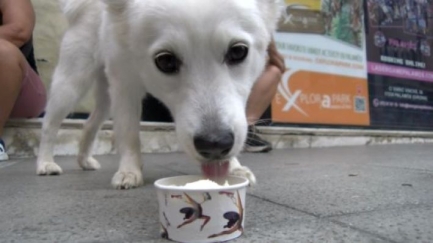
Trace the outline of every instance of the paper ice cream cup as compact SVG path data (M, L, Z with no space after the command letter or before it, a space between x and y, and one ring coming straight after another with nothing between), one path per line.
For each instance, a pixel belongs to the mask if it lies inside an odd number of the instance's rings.
M197 243L220 242L234 239L242 235L244 231L246 190L250 182L245 178L231 176L227 178L228 185L224 185L225 181L218 183L223 186L214 187L210 185L205 188L185 188L184 186L188 183L204 180L202 176L179 176L157 180L154 185L157 189L157 193L159 206L159 214L162 237L177 242L188 242Z

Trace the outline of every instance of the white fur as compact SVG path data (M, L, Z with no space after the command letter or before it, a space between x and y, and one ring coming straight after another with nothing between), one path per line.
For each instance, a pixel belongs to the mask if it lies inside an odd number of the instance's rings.
M264 69L267 54L266 50L280 13L279 0L182 0L61 0L61 5L70 25L62 42L59 62L54 73L46 115L44 120L42 138L37 163L37 175L61 174L61 168L54 162L52 152L57 132L63 120L92 85L96 83L96 108L85 125L78 161L80 166L86 170L100 169L100 165L91 155L92 144L102 122L112 115L114 120L114 131L120 158L119 168L112 180L114 188L125 189L139 186L143 183L138 132L142 98L148 92L161 100L170 110L176 122L177 135L187 152L199 162L205 161L196 151L193 144L193 136L198 132L211 132L222 127L231 129L235 136L235 144L230 154L230 173L245 176L254 184L256 178L249 169L241 166L235 156L241 151L246 135L247 122L245 112L246 103L252 86ZM163 50L171 50L181 58L183 64L179 74L169 76L161 73L154 64L155 53ZM225 54L233 41L243 41L249 45L249 56L242 65L230 67L223 62Z

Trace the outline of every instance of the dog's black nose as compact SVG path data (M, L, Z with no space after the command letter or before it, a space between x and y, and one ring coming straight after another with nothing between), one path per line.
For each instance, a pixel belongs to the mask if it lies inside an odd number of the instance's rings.
M221 132L216 135L200 135L194 137L194 144L196 149L199 154L205 158L214 160L223 159L230 152L234 145L234 134L230 130L226 132Z

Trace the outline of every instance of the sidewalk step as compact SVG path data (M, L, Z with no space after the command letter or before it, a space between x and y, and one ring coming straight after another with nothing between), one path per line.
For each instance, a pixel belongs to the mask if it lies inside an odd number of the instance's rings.
M336 129L297 128L279 127L259 127L258 132L264 138L273 144L274 149L303 148L339 147L346 146L361 146L385 144L403 144L426 143L433 143L433 132L387 131ZM12 157L34 157L37 153L40 139L41 129L41 119L34 119L30 120L13 120L7 123L3 138L6 144L8 154ZM178 143L173 124L169 123L153 123L143 122L140 127L141 152L146 153L160 153L181 152L182 150ZM81 136L81 132L85 121L81 120L65 120L62 125L57 138L57 142L54 151L54 155L77 155L78 151L78 144ZM113 131L112 130L113 126L112 122L108 121L103 126L97 137L93 151L95 155L112 154L115 152Z

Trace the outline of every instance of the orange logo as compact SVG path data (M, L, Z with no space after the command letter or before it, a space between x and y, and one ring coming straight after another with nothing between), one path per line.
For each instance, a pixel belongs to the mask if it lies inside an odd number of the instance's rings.
M370 125L370 120L368 108L368 91L366 79L311 72L289 70L284 76L272 105L272 118L274 122L293 123L328 124L343 125Z

